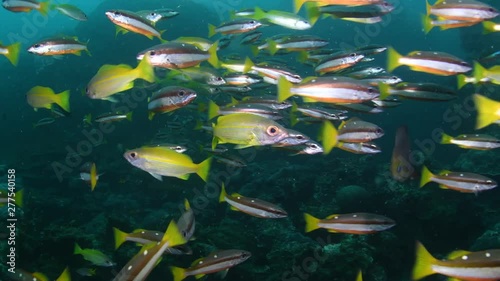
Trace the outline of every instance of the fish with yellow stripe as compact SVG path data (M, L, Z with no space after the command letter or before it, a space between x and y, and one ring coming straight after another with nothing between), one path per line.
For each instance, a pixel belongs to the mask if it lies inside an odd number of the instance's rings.
M70 112L70 105L69 103L70 93L69 89L56 95L52 88L40 86L36 86L31 88L26 95L27 101L29 105L33 107L35 111L39 108L53 109L52 108L55 103L62 108L65 112Z
M127 151L124 154L124 158L132 165L149 173L158 180L162 181L162 176L176 177L184 180L188 179L191 173L196 173L202 180L207 181L212 158L208 158L199 164L193 163L192 159L187 155L179 153L167 147L163 147L159 146L155 147L149 147L145 146L143 147Z
M288 216L287 212L278 206L268 202L259 199L246 197L236 193L229 195L226 192L225 188L224 183L222 183L221 190L219 198L219 202L227 202L231 206L231 210L240 211L255 217L264 218L284 218Z
M430 182L435 182L439 184L440 188L446 189L450 189L465 193L476 193L483 191L492 189L497 187L497 183L492 179L475 173L457 172L447 171L445 170L436 175L431 172L425 165L423 167L421 175L420 187L424 186Z
M478 281L491 281L500 279L500 249L494 249L475 252L470 252L461 250L452 252L446 260L439 260L433 257L421 243L417 241L415 264L412 273L412 280L419 280L425 277L435 274L442 274L455 280Z

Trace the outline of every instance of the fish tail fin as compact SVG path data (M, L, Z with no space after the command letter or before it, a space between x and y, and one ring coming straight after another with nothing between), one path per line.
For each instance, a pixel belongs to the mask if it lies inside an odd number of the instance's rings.
M170 269L173 275L174 281L180 281L186 278L186 269L178 267L171 266Z
M167 242L168 240L169 246L169 247L173 247L179 245L185 244L187 242L179 230L176 223L172 220L169 224L161 241L163 242Z
M298 62L303 63L305 63L307 61L308 57L308 53L305 51L300 51L297 58Z
M249 59L251 58L246 57L244 64L243 73L246 73L250 71L254 65L254 63Z
M467 81L467 77L463 74L459 74L457 77L457 85L458 89L460 89L468 83Z
M47 2L40 2L39 5L40 5L38 9L37 9L42 15L46 16L50 10L51 9L51 5L50 1L45 1Z
M208 178L209 173L212 159L213 158L209 157L198 165L198 169L196 173L206 182Z
M333 148L337 145L338 141L338 133L336 129L330 121L324 121L321 130L321 137L322 145L324 149L324 154L329 154Z
M483 24L483 34L488 34L495 31L495 23L491 21L485 21L481 24Z
M211 100L209 101L208 112L208 120L210 120L214 118L219 115L219 113L220 107Z
M495 101L483 96L474 93L473 98L478 114L476 124L476 130L487 126L499 119L500 119L500 102Z
M76 243L75 242L74 250L73 254L81 254L82 250L80 246Z
M451 136L444 133L441 134L441 139L440 143L443 144L451 144L452 139L453 141L453 137L451 137Z
M306 6L306 11L307 17L311 25L313 25L316 23L320 16L321 15L319 7L314 3L307 3Z
M17 66L19 58L21 44L22 43L19 42L15 43L6 47L7 51L8 51L6 55L5 55L12 65Z
M379 93L380 91L379 99L382 100L386 99L391 94L390 91L391 90L390 85L383 83L379 83Z
M65 111L69 113L70 111L70 105L69 101L70 95L70 90L65 90L67 91L62 92L57 95L58 96L58 100L57 104Z
M276 53L278 50L277 42L273 40L269 39L268 42L268 49L271 55L277 54Z
M209 38L213 37L216 33L215 29L217 28L214 25L210 24L208 24L208 36Z
M486 77L487 73L488 73L487 69L482 66L482 65L475 61L473 67L474 68L473 73L474 78L479 82L480 81L485 77Z
M278 81L278 95L277 97L279 102L281 102L293 96L293 94L291 91L291 90L293 86L291 82L287 80L284 76L281 76Z
M22 189L18 191L15 194L15 205L17 205L19 207L23 207L24 191L24 189Z
M319 219L307 213L304 213L304 218L306 223L305 230L306 233L310 232L319 228Z
M70 267L66 267L59 277L55 280L58 281L71 281L71 274L69 268Z
M154 83L155 81L155 75L153 66L151 64L150 60L149 53L146 53L143 58L134 71L136 71L137 75L137 79L138 78L142 79L150 83Z
M132 117L133 111L131 111L126 114L126 118L128 121L132 121Z
M389 46L387 55L388 57L387 69L390 73L391 72L396 68L399 66L399 59L403 56L397 52L394 48L390 47Z
M33 279L36 280L44 281L48 281L50 280L45 274L38 272L34 272L32 275Z
M92 192L94 190L97 183L97 174L95 162L94 164L93 162L90 171L90 178L91 188Z
M434 274L432 267L433 263L437 261L427 250L420 242L417 242L416 248L416 252L415 265L412 272L412 280L418 280L427 276Z
M266 12L263 11L260 7L256 6L254 10L254 14L253 16L256 20L260 20L265 18L266 16Z
M220 68L220 64L217 53L218 47L218 41L217 41L212 44L212 45L208 50L209 57L208 62L215 68Z
M424 165L422 169L421 176L420 185L418 186L422 187L424 186L431 181L433 176L434 176L430 170L425 166Z
M294 13L298 13L300 10L300 9L302 6L307 0L294 0Z
M426 34L427 34L431 31L434 26L432 24L431 18L427 15L421 15L421 19L425 35Z
M258 46L255 45L251 45L250 47L251 53L254 55L252 56L257 56L259 54L260 50L259 50Z
M115 227L113 227L114 236L115 242L115 250L117 249L125 242L128 235L128 233L126 233Z
M223 182L221 185L221 191L219 197L219 203L225 202L226 201L225 199L227 195L225 188L225 186Z

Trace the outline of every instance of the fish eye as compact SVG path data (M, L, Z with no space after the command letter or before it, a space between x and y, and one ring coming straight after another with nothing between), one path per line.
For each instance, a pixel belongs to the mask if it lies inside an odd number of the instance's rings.
M38 44L33 45L34 48L38 48L42 45Z
M154 16L158 15L154 12L150 13L150 16Z
M150 51L149 54L151 56L153 56L157 53L154 51Z
M315 144L310 145L310 147L316 149L319 147Z
M131 152L130 155L132 158L136 158L137 157L137 153L133 152Z
M461 62L460 64L463 66L468 66L468 63L466 62Z
M253 20L249 22L252 24L255 24L257 22Z
M222 81L223 80L222 77L217 77L216 80L218 81Z
M179 96L184 96L185 92L186 91L183 90L179 91Z
M355 53L352 53L348 56L353 57L357 56L356 55Z
M495 9L491 8L489 8L488 11L491 12L495 12Z
M119 12L115 11L114 14L115 16L119 16L122 14Z
M392 76L391 79L398 80L398 77L394 76Z
M368 88L368 92L370 93L374 93L374 89L372 88Z
M304 136L302 135L297 135L296 138L300 140L304 139Z
M380 128L378 128L374 131L378 134L382 134L383 132L384 131Z
M278 128L275 126L270 126L269 128L268 126L266 133L267 131L267 134L271 136L275 136L278 132Z

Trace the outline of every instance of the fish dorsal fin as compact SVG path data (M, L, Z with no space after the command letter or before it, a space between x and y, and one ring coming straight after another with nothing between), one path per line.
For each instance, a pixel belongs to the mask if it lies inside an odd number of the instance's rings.
M192 262L191 266L195 266L195 265L199 264L199 262L203 260L203 258L200 258L196 259L196 260Z
M333 214L331 215L326 217L326 219L332 219L339 216L339 214Z
M317 77L313 76L309 76L311 77L307 77L303 79L301 83L307 83L313 80L317 79Z
M464 250L458 250L451 252L447 257L448 260L453 260L461 257L465 255L469 255L471 252Z
M39 272L36 272L31 275L35 278L37 279L35 280L45 281L49 281L48 277L44 274Z
M451 171L447 170L443 170L439 172L439 175L443 175L451 173Z
M237 193L232 193L231 196L232 197L234 198L239 197L243 197L241 194Z

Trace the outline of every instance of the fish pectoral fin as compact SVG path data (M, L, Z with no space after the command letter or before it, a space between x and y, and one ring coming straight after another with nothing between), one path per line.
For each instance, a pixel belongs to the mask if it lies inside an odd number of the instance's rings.
M439 185L440 188L443 189L449 189L447 186L443 185Z
M242 149L254 146L251 144L239 144L237 145L233 148L238 149Z
M190 174L185 174L177 177L184 180L188 180L190 176Z
M205 274L198 274L194 276L196 279L199 279L205 276Z
M230 208L232 211L241 211L239 209L231 205Z
M116 97L110 96L107 97L103 99L109 101L113 103L118 103L119 101Z
M224 279L226 277L229 270L229 269L229 268L222 271L218 272L218 274L220 278L220 279Z
M163 181L162 176L158 174L151 172L149 172L152 176L160 181Z

